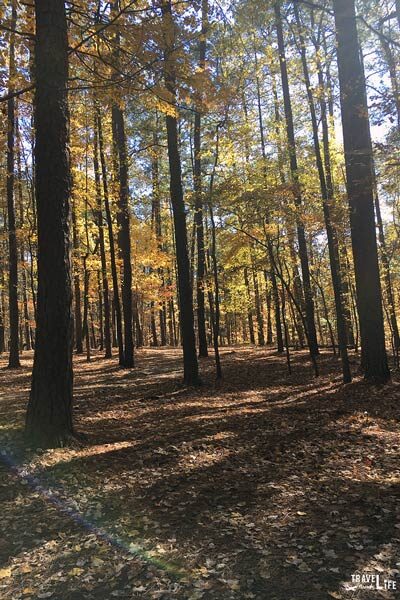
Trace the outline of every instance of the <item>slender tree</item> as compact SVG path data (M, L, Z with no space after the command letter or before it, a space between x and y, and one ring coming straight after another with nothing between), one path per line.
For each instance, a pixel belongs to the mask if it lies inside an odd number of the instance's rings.
M17 5L16 0L12 0L11 7L11 28L9 50L9 87L10 97L7 103L7 179L6 187L7 189L7 207L8 229L9 253L9 307L10 341L9 368L17 368L20 366L19 352L19 321L18 298L18 254L16 234L16 223L14 189L15 174L15 99L13 95L14 87L13 81L15 76L15 35L14 31L16 27L17 17Z
M118 281L114 235L109 193L107 167L106 162L104 145L103 130L100 109L96 105L96 122L98 134L99 151L102 177L104 203L106 216L110 253L110 260L113 288L113 304L114 308L116 325L115 330L117 340L119 357L119 365L123 364L124 357L121 308Z
M290 92L286 60L285 45L284 40L280 7L280 2L275 2L274 7L279 53L279 59L285 112L286 124L286 129L289 153L290 170L294 189L295 199L296 206L300 209L303 202L298 173L298 165L295 138L293 116ZM305 304L305 313L308 332L308 340L310 347L310 352L314 355L318 354L318 346L315 323L314 308L307 246L304 225L300 215L297 218L297 233L301 266Z
M183 350L184 370L184 382L189 385L197 385L199 381L194 329L193 297L190 281L190 268L188 252L186 217L182 184L181 163L178 142L178 125L176 113L176 80L174 63L175 29L170 0L162 0L161 6L163 19L164 43L164 71L165 83L173 111L166 114L166 120L169 166L170 174L170 192L173 214L178 277L180 320Z
M112 110L113 130L114 141L118 156L118 177L119 185L118 208L118 223L119 227L118 236L118 244L123 264L121 288L123 315L124 347L122 367L129 368L134 366L133 332L132 323L132 275L131 252L130 227L129 192L128 175L128 163L124 117L121 109L118 105L114 105Z
M197 93L197 109L195 113L194 126L194 181L195 203L195 218L197 245L197 315L199 346L199 357L208 357L205 312L205 295L204 291L206 262L205 257L205 244L204 233L203 210L202 172L201 155L201 94ZM202 0L202 20L201 33L199 41L199 69L200 73L204 72L206 55L206 42L208 11L208 0Z
M284 351L281 317L279 294L276 274L273 266L274 262L273 257L274 250L272 240L270 235L267 235L268 254L270 265L270 274L272 286L272 293L274 302L276 335L277 341L277 350L279 354ZM256 81L257 103L261 151L263 162L262 168L264 184L267 188L267 160L265 142L265 136L262 109L260 82L258 71L257 53L255 51ZM266 210L266 223L270 224L270 211Z
M98 130L95 122L94 133L94 137L93 160L97 201L96 205L99 236L99 246L101 265L102 296L104 307L104 336L105 358L109 358L112 356L111 335L111 327L110 304L106 254L105 246L104 225L104 221L99 164L98 151Z
M121 282L121 292L123 315L123 357L120 366L127 368L133 368L134 362L133 329L132 278L129 198L128 165L128 160L124 113L118 100L113 103L112 110L112 128L114 151L115 175L118 182L118 244L120 256L123 264ZM118 73L119 65L120 43L120 34L118 24L115 39L114 64ZM120 1L116 0L112 6L112 14L120 9Z

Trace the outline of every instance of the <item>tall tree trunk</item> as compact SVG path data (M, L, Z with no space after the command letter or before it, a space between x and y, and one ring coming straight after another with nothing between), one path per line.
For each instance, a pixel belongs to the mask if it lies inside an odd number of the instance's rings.
M215 356L216 374L216 379L219 380L222 378L222 370L219 347L220 329L220 297L218 271L217 251L216 230L216 226L213 209L213 197L215 174L219 159L219 125L217 125L216 132L216 137L214 161L210 179L208 205L210 215L211 229L211 237L210 254L212 263L212 267L214 287L214 299L212 294L212 290L209 290L210 298L214 301L210 303L210 312L213 305L212 324L212 338Z
M295 201L297 208L301 209L303 203L298 174L297 154L296 149L293 119L289 85L284 41L280 8L280 3L276 2L274 6L278 43L279 57L285 112L287 137L290 161L290 166L293 188L294 186ZM297 233L302 274L305 303L306 322L308 331L308 338L311 355L316 356L319 352L316 332L314 311L309 264L305 232L304 226L300 216L298 214L297 219Z
M15 178L14 174L15 144L15 97L10 97L7 103L7 174L6 178L7 198L8 237L9 245L9 311L10 341L9 368L20 368L19 349L19 320L18 297L18 257L16 233L15 201L14 196L14 184ZM9 93L12 94L14 90L15 64L15 33L10 32L9 53ZM11 29L15 31L17 19L17 4L16 0L12 0L11 7Z
M285 289L282 284L281 304L282 314L282 319L284 334L285 346L287 366L289 375L292 373L291 367L290 350L290 344L289 335L286 317L286 302Z
M97 278L98 300L98 309L99 331L99 350L103 352L105 344L104 341L104 327L103 294L103 290L101 274L101 270L97 270ZM111 346L111 330L110 332L110 348Z
M361 62L357 31L354 0L333 0L335 18L342 119L348 193L349 197L351 230L357 293L357 299L362 347L362 359L365 378L369 381L382 383L388 381L390 377L386 354L383 317L374 213L373 167L365 78Z
M157 329L156 326L155 316L154 301L151 302L150 315L150 325L152 342L151 343L152 346L157 347L158 345Z
M197 104L194 122L194 182L195 204L195 217L197 245L197 316L199 347L199 357L208 357L205 312L205 269L206 265L205 258L205 243L204 234L203 211L202 171L201 160L201 104L202 100L200 91L197 94ZM206 40L208 13L208 0L202 0L202 22L201 33L199 41L199 71L203 72L205 68L206 46Z
M20 256L22 289L23 311L23 326L25 341L25 348L30 351L32 347L31 338L31 333L29 313L28 303L27 282L27 276L25 256L25 248L24 239L22 238L20 242ZM21 152L21 140L19 128L19 120L17 116L15 123L15 128L17 140L17 165L18 187L19 210L20 228L22 229L24 225L24 203L23 194L22 175Z
M190 283L190 269L188 253L186 218L182 184L181 165L178 142L177 116L173 114L167 114L166 119L170 181L170 191L173 213L178 275L178 282L180 305L180 318L182 337L184 369L184 382L188 385L195 385L199 384L198 367L195 342L193 303L192 289ZM169 94L170 101L174 108L176 99L174 62L175 26L173 20L170 0L162 0L161 6L162 10L164 30L164 71L166 88Z
M248 269L246 266L243 271L244 275L244 280L247 293L248 311L248 321L250 341L251 344L255 344L254 326L253 321L253 315L252 302L250 286L248 274Z
M265 346L264 329L264 321L262 311L262 304L259 289L258 274L255 265L254 258L252 255L252 271L253 283L255 298L256 317L257 323L257 340L259 346Z
M72 300L70 246L70 177L68 145L68 107L67 103L68 53L67 25L64 0L35 0L36 27L35 50L36 82L34 103L36 134L35 158L36 166L36 188L38 231L38 281L36 338L31 390L26 419L26 433L34 444L43 447L63 445L73 433L72 410Z
M266 341L267 345L272 345L273 341L273 337L272 318L271 314L272 304L271 299L272 301L272 296L271 289L269 289L268 280L268 272L264 269L264 277L266 292L267 314L267 339Z
M123 314L124 348L122 366L126 368L132 368L134 364L133 335L132 322L132 276L131 253L130 226L129 195L128 172L128 163L124 117L121 109L118 105L114 105L112 109L113 135L115 147L118 158L118 171L117 175L119 182L118 213L118 244L123 263L121 287L121 291Z
M102 293L104 309L104 336L105 358L111 358L112 354L111 332L110 298L107 271L107 264L105 247L104 224L102 201L101 187L98 152L98 132L97 123L95 123L94 132L94 138L93 159L95 180L97 204L97 222L99 233L99 245L101 265L101 277Z
M84 277L84 301L83 322L82 331L83 337L83 341L85 341L86 351L86 360L89 362L91 358L90 351L90 342L89 319L89 292L90 276L90 272L87 267L87 259L88 255L87 254L83 257Z
M100 110L96 107L96 116L98 135L99 149L103 188L104 203L107 223L110 252L110 259L113 288L113 300L115 315L115 325L114 332L117 340L119 357L119 364L122 365L124 359L121 306L120 301L118 279L115 250L114 234L109 196L107 170L105 158L103 132Z
M351 374L347 348L347 334L342 293L342 282L337 231L332 218L332 206L334 199L334 192L331 174L327 112L326 102L323 96L324 90L320 89L320 97L321 117L323 129L325 168L323 162L319 138L317 117L307 61L305 41L303 37L299 11L296 2L294 2L294 10L298 31L300 46L301 59L311 119L316 164L319 177L322 199L323 210L328 242L331 276L334 293L339 348L342 365L343 382L348 384L351 380ZM319 79L320 86L324 82ZM331 333L331 327L328 320L329 329ZM322 76L321 68L318 75ZM326 301L323 296L324 307ZM322 295L322 288L320 289Z
M271 272L271 279L275 312L275 319L277 343L277 349L279 353L283 351L283 338L280 314L280 307L279 294L276 275L274 268L273 254L274 250L270 234L266 235L268 254ZM267 188L267 161L265 145L264 125L263 120L261 98L260 81L257 71L256 80L258 115L260 136L260 140L263 163L263 177L265 188ZM270 219L269 210L266 211L266 220L268 226ZM255 53L256 70L258 71L257 54Z
M129 193L128 159L125 126L125 119L120 102L117 98L112 105L112 127L113 149L114 178L118 199L117 203L118 243L119 256L122 261L121 284L121 292L123 319L123 330L121 326L121 339L123 350L119 363L121 367L130 368L134 367L134 353L132 320L133 316L132 305L132 276L131 253L130 224ZM112 77L117 86L118 73L120 69L120 29L118 19L115 23L115 33L113 43L113 61L114 71ZM121 9L121 0L114 0L111 4L111 13L114 17Z
M378 235L382 265L384 286L385 287L389 321L392 332L393 344L395 350L395 354L399 352L400 346L400 340L399 329L396 315L395 298L393 288L388 249L387 248L382 217L381 212L378 192L374 174L373 172L374 184L374 201L376 220L378 228Z
M153 146L151 158L152 178L152 228L156 236L158 249L162 252L162 234L161 211L161 204L159 178L159 164L158 160L159 156L158 145L158 133L156 129L153 134ZM160 346L166 346L166 338L164 314L165 303L161 303L158 311L160 328ZM151 326L154 347L158 345L157 332L155 317L154 301L151 304ZM162 281L162 288L165 288L164 283L163 268L158 268L158 274ZM156 128L158 127L158 114L156 117Z
M398 367L398 357L400 346L400 339L399 330L396 313L395 299L393 289L392 278L389 255L386 243L383 221L381 214L380 202L376 177L375 163L373 155L372 140L370 136L370 145L371 153L373 186L375 214L378 231L379 248L382 265L384 288L386 296L387 307L386 314L387 314L392 336L392 343L394 350L395 363ZM395 77L395 82L392 82L393 88L393 95L396 101L396 105L398 120L398 129L400 132L400 98L395 65L391 64L389 67L391 78ZM364 62L362 53L360 50L360 57L362 70L364 71ZM389 54L391 49L388 49Z
M77 229L75 202L72 206L72 224L73 246L75 257L74 273L73 277L74 287L74 326L75 342L76 354L83 354L83 336L82 321L81 298L81 293L79 269L80 269L78 258L79 252L79 243Z
M4 316L3 309L2 302L1 302L0 309L0 356L5 350L5 337ZM1 296L1 301L2 301L3 300L3 296Z

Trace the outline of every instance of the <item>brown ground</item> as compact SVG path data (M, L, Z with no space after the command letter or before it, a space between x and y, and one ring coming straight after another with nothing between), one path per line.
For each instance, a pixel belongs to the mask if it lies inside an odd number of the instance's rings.
M198 390L182 389L179 350L141 350L137 356L137 368L130 372L119 370L113 361L96 356L90 364L76 359L75 416L78 430L87 434L86 444L72 448L42 452L36 455L21 448L21 430L29 385L30 359L25 353L21 371L7 371L5 359L0 359L0 485L1 515L0 562L0 599L7 600L50 598L57 600L109 600L113 598L301 600L395 598L397 594L376 590L347 590L356 571L380 574L381 588L387 578L395 581L400 589L399 416L400 385L396 382L378 390L358 382L342 387L337 361L326 352L320 359L322 377L313 380L306 354L294 353L293 375L288 378L284 359L269 350L230 348L223 351L224 384L215 387L212 359L202 361L203 386Z

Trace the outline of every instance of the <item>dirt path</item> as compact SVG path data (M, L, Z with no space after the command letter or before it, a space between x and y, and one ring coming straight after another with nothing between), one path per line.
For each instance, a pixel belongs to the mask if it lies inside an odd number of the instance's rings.
M199 390L182 389L179 350L143 350L138 353L136 370L129 372L119 370L114 363L96 356L90 364L76 359L75 406L77 429L88 437L83 446L43 452L35 456L20 448L21 430L29 384L29 357L24 359L22 371L10 373L0 358L1 519L0 560L0 599L7 600L46 598L66 600L126 598L197 599L322 600L332 598L396 598L400 593L384 591L384 580L394 581L400 589L399 414L400 385L395 382L382 389L368 388L359 381L343 388L336 360L326 353L321 358L321 377L314 381L305 353L295 353L292 377L287 376L284 359L268 350L233 348L223 350L225 379L221 386L215 387L212 360L202 361L203 386ZM352 581L358 572L381 575L369 591Z

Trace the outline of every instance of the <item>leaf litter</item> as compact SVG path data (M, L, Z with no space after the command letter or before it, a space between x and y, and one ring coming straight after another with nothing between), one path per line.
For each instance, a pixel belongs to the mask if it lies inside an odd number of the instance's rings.
M26 352L22 369L14 373L6 369L5 359L0 359L0 403L2 534L0 541L0 597L5 600L48 598L63 600L126 598L197 599L321 600L325 598L395 598L394 592L351 585L353 573L371 572L400 583L399 422L400 387L396 378L385 388L371 388L358 379L346 387L340 384L339 364L327 351L321 355L321 378L313 379L305 352L293 353L293 375L288 377L283 359L270 350L238 348L223 350L225 381L215 386L212 359L201 361L203 385L195 390L180 387L180 351L150 349L137 352L137 369L122 372L113 362L96 355L90 363L75 357L75 417L77 430L85 434L85 441L63 449L33 453L22 443L22 426L29 384L31 356Z

